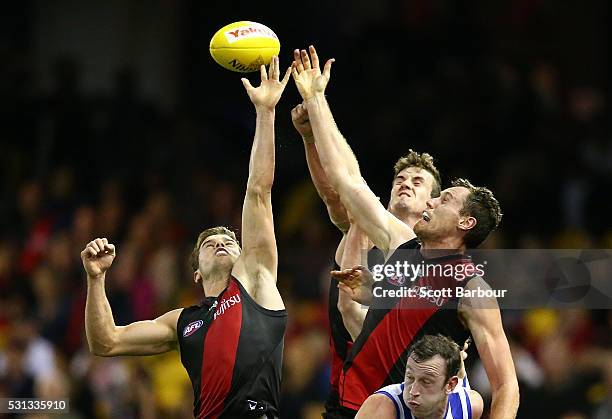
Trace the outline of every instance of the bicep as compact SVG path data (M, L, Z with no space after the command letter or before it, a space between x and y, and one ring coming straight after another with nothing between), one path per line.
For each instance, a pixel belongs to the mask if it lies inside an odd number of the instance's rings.
M396 419L396 411L393 401L383 394L374 394L369 396L363 404L354 419L368 419L372 418L379 419Z
M242 265L247 274L247 278L255 277L262 268L272 273L276 280L277 256L277 251L274 228L271 199L271 195L269 191L261 193L247 191L244 202L242 217L242 253L236 265Z
M475 342L480 357L490 382L493 389L497 388L503 384L512 380L516 380L514 365L508 341L503 328L500 311L497 307L496 299L484 301L476 300L474 296L469 304L462 306L462 311Z
M129 355L153 355L163 353L176 348L178 343L176 331L176 324L182 309L176 309L165 314L154 320L141 321L132 323L126 326L118 326L116 330L116 341L111 351L107 354L108 356Z

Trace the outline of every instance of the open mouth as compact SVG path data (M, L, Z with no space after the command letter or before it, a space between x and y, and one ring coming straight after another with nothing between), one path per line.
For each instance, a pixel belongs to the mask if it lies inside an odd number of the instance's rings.
M431 218L428 212L427 211L423 211L423 212L422 216L424 221L428 222L432 219Z
M215 253L215 255L227 255L229 254L225 249L222 248L218 249Z

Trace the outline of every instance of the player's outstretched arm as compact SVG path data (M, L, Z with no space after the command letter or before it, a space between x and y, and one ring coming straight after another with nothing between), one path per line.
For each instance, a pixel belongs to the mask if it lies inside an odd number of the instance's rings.
M346 210L340 199L339 195L331 185L321 164L315 144L311 125L308 116L308 112L303 104L299 104L291 110L292 123L302 138L304 145L307 164L312 181L316 189L318 194L326 206L331 222L345 235L349 228L349 222Z
M460 312L471 332L479 354L491 385L492 393L491 419L515 419L519 404L519 387L509 345L503 328L500 311L495 298L462 297L459 307ZM466 285L466 289L491 289L482 278L475 278Z
M282 301L276 288L277 266L277 250L274 230L271 197L271 193L274 177L275 155L274 134L275 108L290 77L290 68L281 81L278 57L273 57L269 69L269 78L265 66L261 67L261 84L255 89L246 78L241 80L256 110L256 127L249 165L249 173L242 214L242 253L235 265L232 272L243 284L248 292L258 303L266 308L273 309L283 308Z
M345 327L354 341L361 332L367 310L364 309L363 305L353 300L351 296L343 287L340 287L337 306L342 316ZM357 224L352 223L346 237L342 261L340 265L341 269L347 269L360 264L365 251L367 251L369 242L367 237Z
M177 347L176 325L182 309L173 310L154 320L137 322L126 326L116 326L113 317L110 305L105 293L105 275L115 257L115 245L108 243L107 238L99 238L90 242L80 254L87 274L87 294L85 314L86 334L90 351L94 354L100 356L141 355L150 355L162 353Z
M322 74L319 67L319 60L315 49L311 45L310 50L311 61L308 54L305 50L294 52L293 77L307 109L314 136L319 158L333 188L340 196L342 202L375 245L386 253L414 237L413 230L387 211L362 178L358 163L346 140L341 134L334 121L333 116L324 95L325 88L330 78L332 60L327 60Z

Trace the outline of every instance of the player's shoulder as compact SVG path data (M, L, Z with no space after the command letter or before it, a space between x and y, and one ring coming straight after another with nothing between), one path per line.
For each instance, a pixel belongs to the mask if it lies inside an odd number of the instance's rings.
M387 395L383 393L376 392L368 397L359 410L354 419L362 419L374 417L387 419L395 419L397 416L397 411L396 402Z
M470 389L465 389L469 398L472 415L472 419L479 419L482 415L484 407L484 402L482 397L477 391Z
M401 395L403 393L404 385L403 383L399 383L397 384L393 384L383 387L376 391L376 393L383 393L381 394L388 393L394 395Z
M484 404L482 397L477 391L463 387L457 386L453 392L449 396L449 405L454 417L459 417L466 418L465 413L469 410L471 414L467 416L471 419L479 419L482 415Z

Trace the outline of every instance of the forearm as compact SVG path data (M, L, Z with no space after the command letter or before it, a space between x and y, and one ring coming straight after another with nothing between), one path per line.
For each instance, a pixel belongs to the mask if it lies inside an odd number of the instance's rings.
M325 204L330 218L334 225L343 232L347 231L349 227L349 223L346 210L342 203L338 194L332 187L322 166L313 139L304 138L304 144L307 163L311 178L318 194Z
M360 304L352 300L349 295L343 292L339 292L337 307L342 316L344 326L350 334L353 342L361 332L366 313L366 309Z
M499 388L493 390L492 397L491 415L490 416L491 419L514 419L516 416L519 404L519 389L517 381L514 380L503 384L498 387Z
M325 169L325 171L333 188L342 196L344 190L354 179L361 179L358 163L351 149L337 127L326 99L323 94L317 94L304 102L307 108L321 164Z
M106 296L104 285L105 281L104 277L97 279L87 277L87 294L85 316L86 335L90 351L96 355L105 355L111 351L116 341L116 328L110 305Z
M247 193L253 192L260 193L270 192L271 190L274 178L275 153L274 146L274 125L275 113L274 109L256 107L257 116L256 119L256 127L254 139L250 157L249 170L249 176L247 184Z

